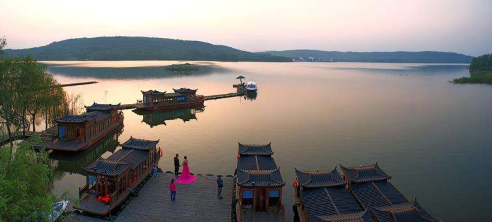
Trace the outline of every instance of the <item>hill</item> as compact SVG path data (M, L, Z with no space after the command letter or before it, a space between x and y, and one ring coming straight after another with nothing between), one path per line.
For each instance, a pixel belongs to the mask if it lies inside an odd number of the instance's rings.
M52 43L48 45L34 48L14 50L5 50L7 57L15 57L31 55L38 60L43 60L47 61L52 60L114 60L190 60L195 61L199 60L208 61L292 61L290 59L283 57L248 52L221 45L214 45L209 43L197 41L190 41L160 38L138 37L98 37L94 38L84 38L70 39Z
M293 59L298 60L302 57L304 61L351 62L373 62L396 63L470 63L473 57L461 54L446 52L435 52L431 51L415 52L406 52L402 51L396 52L348 52L330 51L308 50L287 50L285 51L270 51L262 52L262 54L270 54L270 55L287 57Z

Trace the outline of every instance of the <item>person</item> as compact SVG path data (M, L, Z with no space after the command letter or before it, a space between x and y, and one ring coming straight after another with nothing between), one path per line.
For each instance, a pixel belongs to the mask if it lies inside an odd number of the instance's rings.
M219 178L217 178L218 194L218 199L222 199L223 198L221 194L222 192L223 185L223 181L221 177L223 176L219 175L217 177Z
M192 175L190 172L188 163L187 156L184 156L184 160L182 166L183 164L183 169L181 174L176 180L177 183L180 184L189 184L194 182L197 180L196 176Z
M157 171L158 171L157 167L154 163L153 166L152 173L152 177L155 177L157 175Z
M179 154L176 154L175 158L174 156L174 164L175 170L174 172L176 176L178 176L180 164L179 158Z
M174 202L175 202L176 198L176 194L177 190L176 184L174 183L174 179L171 179L171 183L170 181L169 186L171 201Z

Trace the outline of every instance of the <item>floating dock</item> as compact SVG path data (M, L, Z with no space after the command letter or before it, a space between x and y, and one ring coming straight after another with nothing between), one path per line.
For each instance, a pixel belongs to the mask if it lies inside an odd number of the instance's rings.
M197 175L197 180L195 183L183 185L177 183L177 191L176 202L171 202L169 188L168 184L171 179L175 179L175 174L169 173L158 173L155 178L151 178L139 192L138 196L133 198L123 210L116 214L115 222L159 221L178 221L182 222L201 221L231 221L231 214L232 192L234 184L234 177L226 176L222 177L224 184L222 193L223 199L217 199L217 177L213 175ZM71 213L62 221L67 222L71 221L80 222L99 222L108 221L74 213Z

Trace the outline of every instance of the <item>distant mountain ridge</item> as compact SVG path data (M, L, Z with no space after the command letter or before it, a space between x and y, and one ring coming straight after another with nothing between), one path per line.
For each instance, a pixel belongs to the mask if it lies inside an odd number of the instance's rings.
M342 52L336 51L302 50L270 51L255 53L245 51L222 45L214 45L207 42L145 37L116 37L77 38L54 42L46 46L24 49L5 49L6 57L18 57L30 55L38 60L52 61L54 60L65 61L69 60L90 61L155 60L224 61L244 61L267 62L313 61L336 62L375 62L398 63L470 63L474 57L456 53L427 51L419 52Z
M194 61L198 60L209 61L256 61L281 62L292 61L290 59L283 57L247 52L230 47L221 45L214 45L206 42L144 37L96 37L94 38L82 38L70 39L52 43L48 45L29 49L5 50L7 57L17 57L30 55L38 60L101 60L105 61L114 60L189 60Z
M260 52L263 54L267 54L286 57L297 60L311 61L312 60L316 61L337 62L373 62L396 63L470 63L474 57L456 53L448 52L425 51L419 52L407 52L403 51L391 52L349 52L331 51L309 50L286 50L284 51L272 51Z

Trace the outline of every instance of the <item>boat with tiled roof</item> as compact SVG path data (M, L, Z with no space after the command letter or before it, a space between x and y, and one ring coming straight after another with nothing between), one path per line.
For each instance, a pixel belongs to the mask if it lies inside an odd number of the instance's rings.
M53 150L68 151L73 152L88 149L108 135L122 127L124 118L123 114L119 109L120 104L115 105L109 104L99 104L95 103L90 106L86 106L87 112L79 115L68 114L56 120L57 124L57 129L56 138L52 138L52 142L45 145L45 149Z
M332 170L301 170L295 169L297 178L294 183L295 191L295 203L294 207L297 218L302 222L340 222L353 221L374 222L369 212L361 207L350 193L345 187L346 183L335 168Z
M263 145L245 144L238 143L237 166L235 177L236 179L236 195L237 203L235 207L236 211L237 221L262 221L268 218L267 221L285 221L285 215L284 206L282 202L282 190L285 184L279 169L276 164L272 156L273 152L271 148L271 143Z
M396 221L403 222L437 222L437 220L430 215L415 201L410 201L392 184L388 181L391 177L382 170L376 162L376 164L364 166L346 167L340 165L345 179L348 182L350 191L357 201L366 209L370 212L377 221L384 222L392 222Z
M160 148L157 149L158 141L131 138L122 144L122 148L107 158L100 158L89 165L85 167L86 177L86 185L79 189L80 205L73 207L85 213L101 216L107 216L111 217L111 212L124 203L135 189L141 185L146 178L152 173L153 165L157 165L160 158Z
M203 95L196 95L197 89L182 88L178 89L173 89L174 93L167 93L166 91L162 92L157 90L141 91L143 95L143 100L138 101L137 109L142 110L154 111L155 110L166 110L182 108L193 107L199 106L204 104L205 98Z

